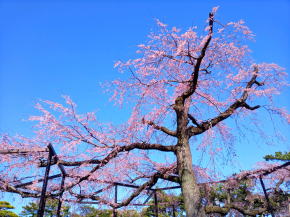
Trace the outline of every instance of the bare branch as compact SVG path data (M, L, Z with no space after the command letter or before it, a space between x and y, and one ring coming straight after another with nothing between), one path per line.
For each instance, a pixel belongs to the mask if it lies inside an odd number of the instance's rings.
M188 114L188 117L192 122L194 124L198 127L202 127L201 126L194 117L190 114Z

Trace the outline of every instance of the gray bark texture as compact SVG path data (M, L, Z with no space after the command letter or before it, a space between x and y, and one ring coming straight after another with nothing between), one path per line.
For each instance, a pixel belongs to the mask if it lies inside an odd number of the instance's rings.
M202 206L201 205L201 199L200 192L192 167L192 160L190 148L188 142L187 144L183 144L177 151L178 176L180 177L182 193L184 199L184 203L187 217L201 217L205 216L205 213Z

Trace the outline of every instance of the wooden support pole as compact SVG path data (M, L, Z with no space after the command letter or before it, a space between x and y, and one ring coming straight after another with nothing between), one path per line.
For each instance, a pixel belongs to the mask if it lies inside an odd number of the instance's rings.
M60 215L62 203L61 198L62 200L62 196L64 192L64 186L66 174L66 172L62 164L57 164L57 165L60 170L62 174L62 177L60 189L60 193L58 201L57 213L57 217L60 217ZM58 161L58 157L55 150L52 145L53 144L49 144L48 146L49 150L52 154L54 158L54 160Z
M176 210L174 205L172 205L172 213L173 215L171 216L176 217L176 212L175 214Z
M275 217L271 204L266 190L262 177L263 176L259 176L260 182L265 196L267 203L268 209L270 212L272 216L273 217Z
M63 174L60 188L60 194L58 200L57 215L57 217L60 217L62 202L62 196L64 192L65 174L64 176Z
M154 206L155 204L154 208L155 212L155 217L158 217L158 202L157 193L155 189L154 194Z
M49 149L47 148L40 148L36 149L32 149L34 150L28 149L2 149L0 150L0 154L14 154L27 155L32 153L43 152L49 152Z
M48 158L47 162L48 162L45 172L44 178L43 181L43 185L40 199L38 212L37 213L37 217L42 217L44 216L44 212L46 199L46 191L48 182L48 178L51 164L52 158L52 153L53 152L49 151Z
M115 184L115 190L114 201L116 205L118 202L118 186L119 185ZM117 217L117 212L115 208L113 210L113 217Z
M58 161L58 157L55 150L52 145L53 144L49 144L48 146L49 150L52 154L54 156L54 160L57 162ZM56 165L58 166L60 170L63 175L66 175L66 172L63 165L59 163Z
M143 203L144 205L150 200L154 193L154 191L152 191L152 192Z

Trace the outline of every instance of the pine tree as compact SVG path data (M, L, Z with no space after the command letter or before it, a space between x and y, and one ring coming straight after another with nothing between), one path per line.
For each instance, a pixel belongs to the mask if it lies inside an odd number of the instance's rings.
M4 201L0 201L0 217L18 217L18 215L13 212L7 209L12 209L16 208L9 203L10 202Z

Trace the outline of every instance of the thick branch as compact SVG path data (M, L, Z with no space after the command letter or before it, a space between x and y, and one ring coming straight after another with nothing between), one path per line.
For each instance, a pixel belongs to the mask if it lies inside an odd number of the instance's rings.
M0 154L30 154L36 152L48 152L48 148L41 148L37 149L4 149L0 150Z
M162 174L160 177L162 179L173 182L180 184L180 181L179 176L175 175Z
M221 112L218 116L207 121L202 122L199 127L194 127L192 126L188 128L190 137L191 136L200 134L213 127L222 121L226 119L232 115L239 108L245 108L250 110L254 110L260 108L260 106L258 105L253 107L247 104L246 101L248 97L249 93L248 94L249 90L257 81L256 81L258 70L256 67L254 70L254 74L251 79L247 84L245 89L242 94L242 96L238 99L223 112Z
M97 164L101 163L101 161L96 159L80 161L67 161L54 158L53 159L51 163L51 165L60 164L64 166L79 166L85 164ZM38 163L38 167L46 167L47 165L47 161L43 161L43 160Z
M268 210L265 208L259 208L251 209L247 209L247 206L241 206L237 204L233 203L231 204L227 204L223 207L217 206L206 206L205 210L207 214L214 213L218 213L220 214L225 215L231 210L229 209L234 209L238 211L244 215L254 216L263 214Z
M112 151L102 160L101 160L99 164L94 167L91 171L74 183L71 184L66 187L65 190L69 189L85 180L87 180L94 172L108 164L111 160L115 158L119 153L129 151L136 149L147 150L156 150L168 152L175 152L175 146L165 146L158 144L138 143L133 143L127 146L121 146L117 147Z
M148 150L157 150L167 152L175 152L175 146L166 146L159 144L139 143L132 143L132 144L125 146L120 146L111 151L103 160L94 159L81 161L66 161L58 159L53 158L52 163L51 165L58 164L60 164L64 166L79 166L85 164L99 164L95 167L98 167L99 165L103 165L101 167L105 165L112 159L116 157L118 153L131 151L135 149ZM42 161L37 165L40 167L44 167L48 166L46 161Z
M146 123L154 128L154 129L159 130L167 134L168 135L175 137L177 136L176 131L169 130L168 128L161 126L158 125L151 121L147 121L143 119L143 122Z
M198 78L201 64L204 57L206 53L206 51L209 45L212 38L213 32L213 27L214 15L215 14L211 13L209 15L209 31L207 36L206 36L207 38L202 48L199 56L196 61L193 72L191 76L191 80L189 89L181 95L184 103L185 99L192 95L195 91L197 87L198 82Z

